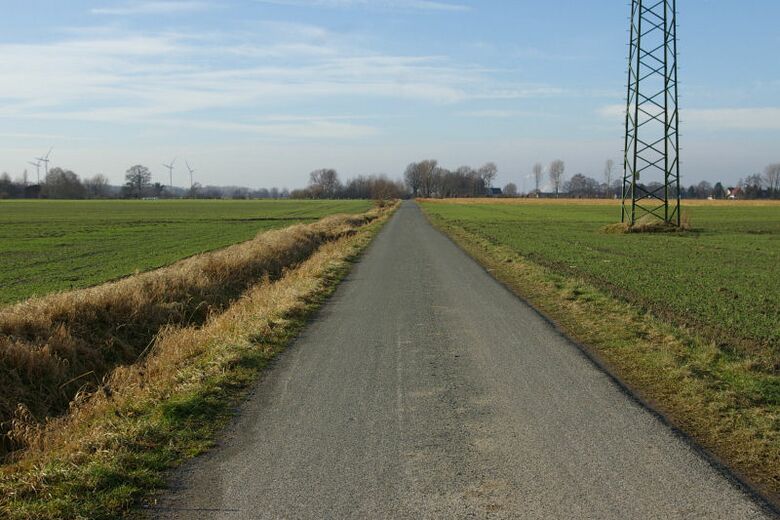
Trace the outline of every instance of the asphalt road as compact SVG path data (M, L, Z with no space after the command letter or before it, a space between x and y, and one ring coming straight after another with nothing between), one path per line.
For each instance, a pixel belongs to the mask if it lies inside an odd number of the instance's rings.
M414 203L405 203L306 331L265 375L216 450L188 464L177 474L172 491L153 509L153 517L178 519L345 518L573 518L745 519L768 518L758 505L652 415L629 398L569 342L429 224Z

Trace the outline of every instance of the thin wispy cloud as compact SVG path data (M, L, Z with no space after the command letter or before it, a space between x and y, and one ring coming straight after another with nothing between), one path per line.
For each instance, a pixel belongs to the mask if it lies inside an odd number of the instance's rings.
M215 6L212 3L203 1L138 1L129 3L115 7L109 7L95 8L91 9L91 14L104 15L124 16L135 15L174 14L203 11Z
M367 8L390 9L413 10L441 11L458 12L470 11L471 7L465 4L428 0L254 0L259 3L292 6L333 8Z
M775 130L780 130L780 107L761 107L757 108L713 108L703 109L699 108L687 109L681 109L680 115L683 126L691 126L701 130L734 131ZM626 105L610 105L600 108L599 113L602 117L614 120L623 120L625 116Z
M15 101L0 108L1 116L57 120L108 122L120 124L146 123L211 111L244 109L256 112L280 103L310 102L317 99L395 99L440 105L455 104L478 99L525 99L562 95L563 89L541 85L514 85L497 82L484 68L455 62L444 56L404 56L385 54L343 43L342 36L316 26L269 23L263 30L263 39L252 41L248 35L213 33L206 38L196 33L121 34L96 32L84 39L73 38L44 44L0 45L0 70L6 71L0 86L0 97ZM330 133L346 138L370 134L363 126L352 132L342 126L320 123L315 124L317 135ZM270 126L212 124L212 128L265 132Z
M510 110L500 109L485 109L481 110L463 111L456 114L462 117L481 119L500 119L523 118L527 118L531 117L535 118L546 117L557 117L557 115L548 112L538 111Z
M780 107L764 107L762 108L731 108L709 109L689 109L680 111L683 124L695 124L704 128L713 128L723 130L780 130Z

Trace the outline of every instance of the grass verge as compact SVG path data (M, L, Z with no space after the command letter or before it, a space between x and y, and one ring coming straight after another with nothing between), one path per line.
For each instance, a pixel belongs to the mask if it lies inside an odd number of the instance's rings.
M755 368L764 365L760 356L745 352L725 350L689 329L665 321L595 286L586 279L537 264L518 254L510 248L493 242L441 217L428 213L432 224L448 235L498 279L548 317L568 335L579 343L618 379L634 391L638 397L693 439L716 459L757 490L777 509L780 505L780 377Z
M211 447L214 437L230 418L235 406L271 358L284 349L305 325L312 312L319 307L349 270L349 265L370 242L391 211L385 210L378 219L339 239L323 244L313 255L274 281L268 277L248 290L221 314L214 314L200 327L168 327L159 332L144 359L136 363L115 369L95 393L83 400L76 399L67 415L26 432L28 446L14 463L0 467L0 517L11 519L105 519L134 515L134 507L165 485L165 471Z
M323 244L350 234L377 215L375 211L359 215L333 215L311 224L293 226L260 234L253 239L221 250L188 258L164 268L87 289L34 298L12 306L0 308L0 455L24 445L26 425L38 423L67 412L71 402L80 395L92 393L116 366L133 363L144 356L160 331L167 327L201 325L213 314L223 311L261 278L277 279L285 270L307 259Z

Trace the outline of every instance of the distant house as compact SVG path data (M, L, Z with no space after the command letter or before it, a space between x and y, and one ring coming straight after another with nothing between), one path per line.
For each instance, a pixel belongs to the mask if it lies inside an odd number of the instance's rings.
M502 196L503 194L503 192L501 188L495 188L495 187L489 189L489 195L492 196Z
M740 198L743 194L742 188L738 187L728 187L726 191L726 194L727 198L732 200Z

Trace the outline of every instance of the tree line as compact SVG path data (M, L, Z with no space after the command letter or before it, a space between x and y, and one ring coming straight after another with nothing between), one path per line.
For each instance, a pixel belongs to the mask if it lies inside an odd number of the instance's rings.
M439 166L438 161L431 159L415 162L408 165L404 174L404 180L409 191L413 197L434 198L469 197L477 197L489 195L493 187L493 182L499 170L494 163L490 162L477 169L467 166L462 166L453 171Z
M20 179L12 180L8 173L0 173L0 198L38 198L71 199L98 198L107 196L110 192L109 180L103 175L99 174L89 178L82 179L72 171L56 167L49 170L41 184L30 184L25 171Z
M392 180L384 175L360 175L342 183L338 173L335 169L326 168L316 170L310 173L308 187L294 190L290 194L290 198L299 199L366 199L381 200L405 198L407 194L405 187L401 182Z
M19 179L12 180L8 173L0 173L0 199L15 198L79 199L136 198L196 198L213 199L222 198L245 199L271 199L288 198L290 194L286 188L267 188L253 189L237 186L203 186L195 182L189 189L170 186L157 182L152 182L151 170L142 165L134 165L125 172L125 185L119 186L111 185L107 177L101 174L86 178L82 178L71 170L56 167L49 169L40 185L29 182L26 170Z
M546 172L553 191L546 193L541 190L545 183L545 169L540 162L533 166L531 176L534 182L535 189L528 194L532 196L557 196L562 193L569 197L584 198L618 198L622 196L623 178L615 178L615 165L613 160L606 161L601 181L580 173L567 180L562 179L565 169L563 162L555 160L551 163ZM780 162L766 166L763 174L754 174L739 180L735 185L728 185L721 182L712 183L705 181L680 188L680 197L688 199L723 199L730 198L747 199L780 198ZM660 182L649 182L642 185L650 192L662 187ZM677 191L673 188L669 196L676 197Z
M533 181L533 189L521 194L516 184L511 182L500 189L493 186L498 170L496 163L489 162L476 169L466 165L453 170L441 167L436 159L427 159L409 164L403 174L403 181L393 180L384 175L359 175L343 183L335 169L321 169L310 172L308 187L291 191L285 188L253 189L237 186L205 186L195 183L188 189L168 186L153 181L150 169L142 165L135 165L126 170L124 186L112 186L104 175L99 174L83 179L71 170L56 167L49 170L41 184L30 184L25 171L20 179L12 180L7 173L0 174L0 198L38 198L61 199L113 198L221 198L250 199L256 198L337 199L388 199L409 197L437 198L505 196L600 198L617 198L622 196L623 178L616 178L614 160L606 161L601 181L578 172L569 179L565 178L566 164L561 160L553 160L546 169L540 162L534 165L529 176ZM741 179L734 185L704 181L687 187L681 187L679 197L690 199L721 199L732 198L745 199L780 198L780 163L767 165L762 174L757 173ZM650 182L644 186L649 190L659 188L662 184ZM672 190L671 196L677 196L676 190Z

